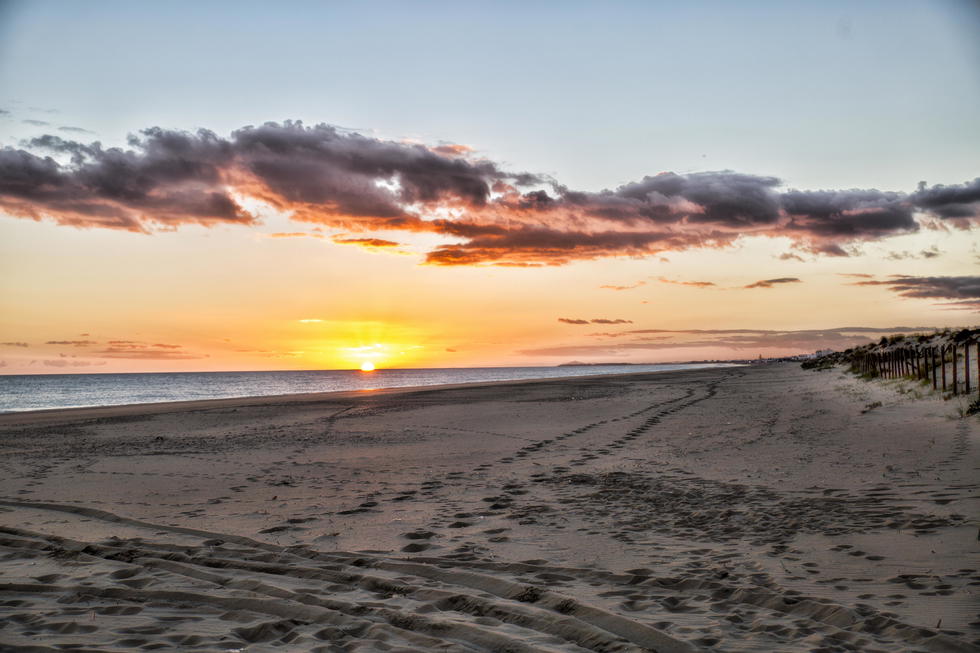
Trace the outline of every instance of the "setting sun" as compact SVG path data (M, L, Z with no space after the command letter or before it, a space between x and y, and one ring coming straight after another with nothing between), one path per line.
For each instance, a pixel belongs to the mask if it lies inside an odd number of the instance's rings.
M374 371L375 365L370 361L363 361L359 369L363 372L369 372Z

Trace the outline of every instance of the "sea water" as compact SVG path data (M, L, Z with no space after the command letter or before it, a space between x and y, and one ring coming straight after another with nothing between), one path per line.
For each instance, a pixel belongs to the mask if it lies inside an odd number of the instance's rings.
M163 373L15 375L0 375L0 412L10 412L59 408L102 406L177 401L359 390L497 381L557 378L609 374L655 372L716 367L724 364L696 363L690 364L611 365L536 367L441 368L421 369L385 369L368 372L349 370Z

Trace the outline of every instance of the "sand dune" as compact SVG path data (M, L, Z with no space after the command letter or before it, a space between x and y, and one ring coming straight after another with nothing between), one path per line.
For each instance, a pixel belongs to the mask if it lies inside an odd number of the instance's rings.
M765 366L408 391L165 406L0 416L0 646L4 650L366 650L603 651L786 650L976 651L980 635L977 524L980 457L977 422L957 418L955 406L937 399L910 399L893 385L864 383L835 371L810 373L791 365Z

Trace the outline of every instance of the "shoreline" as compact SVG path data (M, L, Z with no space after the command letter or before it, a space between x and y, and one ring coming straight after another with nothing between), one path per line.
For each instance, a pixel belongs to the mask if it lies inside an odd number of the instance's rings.
M467 388L489 387L562 381L568 379L625 377L647 375L681 374L711 369L724 369L744 366L736 363L707 364L703 367L654 371L639 371L604 374L591 374L490 381L479 381L445 384L388 387L384 388L267 395L251 395L236 397L86 406L0 412L0 427L75 419L96 419L197 410L228 408L269 404L301 404L351 398Z

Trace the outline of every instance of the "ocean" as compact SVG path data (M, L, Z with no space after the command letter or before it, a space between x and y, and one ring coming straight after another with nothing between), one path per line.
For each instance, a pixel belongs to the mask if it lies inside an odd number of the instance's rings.
M546 367L437 368L429 369L382 369L367 373L353 370L245 372L144 373L104 374L0 375L0 413L47 409L150 403L177 401L342 391L512 380L556 378L624 373L657 372L722 366L726 364L698 364L612 365Z

